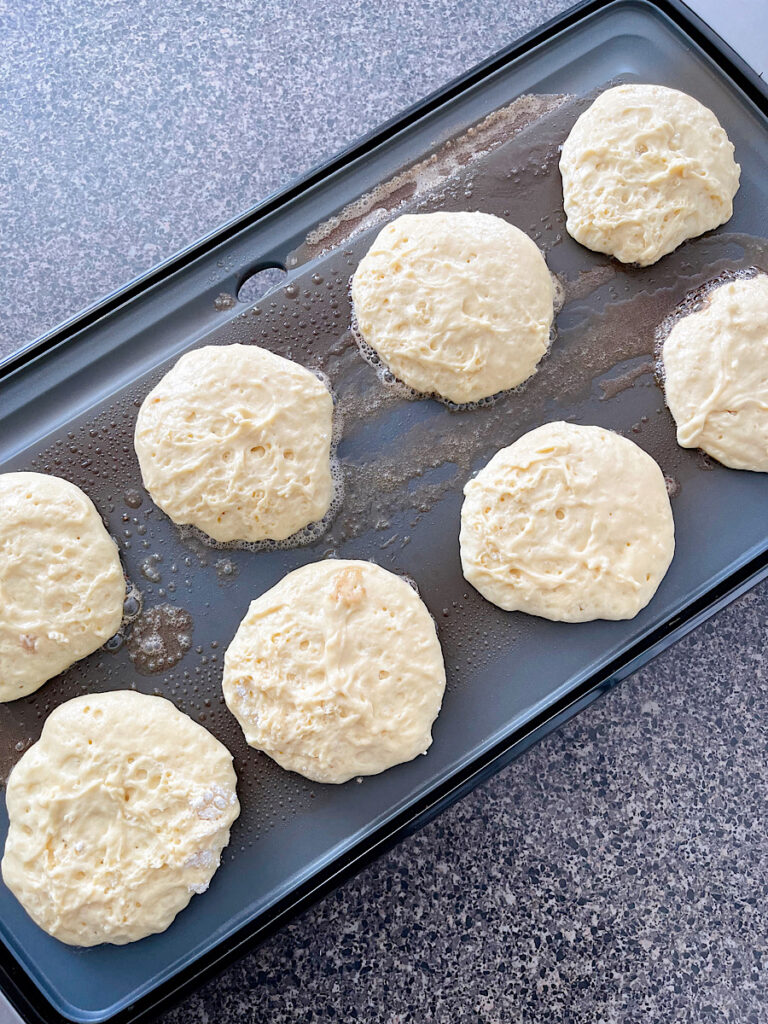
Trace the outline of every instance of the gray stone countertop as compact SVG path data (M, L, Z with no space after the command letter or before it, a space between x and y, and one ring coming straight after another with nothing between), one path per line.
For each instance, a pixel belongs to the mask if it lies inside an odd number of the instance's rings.
M768 583L733 604L485 785L162 1018L165 1024L343 1021L568 1022L760 1022L768 1020L768 880L766 726L768 719ZM0 355L7 353L234 215L495 50L568 6L567 0L534 0L520 4L435 0L279 2L96 0L0 1L0 106L3 302L0 306ZM701 0L695 5L758 68L768 49L759 0L732 6Z

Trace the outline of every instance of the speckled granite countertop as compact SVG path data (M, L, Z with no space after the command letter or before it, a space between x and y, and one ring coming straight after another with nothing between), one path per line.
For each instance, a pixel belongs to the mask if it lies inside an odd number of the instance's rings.
M362 1021L378 1024L429 1022L757 1022L768 1021L768 879L766 727L768 720L768 583L720 614L496 777L164 1017L165 1024ZM0 353L9 352L79 308L192 241L512 39L568 6L567 0L536 0L520 5L430 0L381 4L359 0L242 3L48 0L32 5L9 1L0 10L5 57L0 63L0 190L4 299L0 309ZM765 57L766 30L754 31L758 0L720 11L713 0L696 3L747 57Z

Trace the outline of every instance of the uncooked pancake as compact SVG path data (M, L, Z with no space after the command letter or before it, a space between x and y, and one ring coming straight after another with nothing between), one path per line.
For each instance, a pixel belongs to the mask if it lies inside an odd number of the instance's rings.
M674 524L664 478L656 462L633 442L601 427L553 422L529 432L508 447L501 449L465 488L460 531L461 558L464 576L486 599L506 610L519 610L553 620L575 622L597 619L632 619L650 601L667 570L674 552Z
M376 774L425 752L432 742L431 726L439 711L445 686L445 670L434 622L414 589L403 579L370 562L333 559L309 564L288 574L277 585L253 601L226 653L223 683L225 700L240 724L249 744L265 752L283 767L319 782L342 783L355 776Z
M587 248L614 256L618 261L649 266L687 240L727 222L733 213L732 200L739 187L740 166L734 161L734 148L713 112L684 92L656 85L628 84L607 90L579 117L563 146L560 162L568 233Z
M519 385L533 374L548 347L553 316L554 288L543 256L529 236L500 218L481 212L439 212L401 216L383 228L353 275L352 296L357 325L362 338L401 381L422 394L434 394L457 404L473 402Z
M75 485L58 477L36 473L21 472L0 474L0 701L7 702L30 693L77 661L96 650L120 628L125 596L125 580L116 546L90 498Z
M78 697L58 707L47 719L39 741L26 752L11 773L6 794L10 825L2 863L2 878L36 923L48 933L70 945L124 944L166 929L195 893L204 892L219 865L221 853L229 840L229 828L240 812L231 755L221 743L163 698L125 690Z
M700 448L728 467L768 473L768 276L762 273L750 279L739 279L721 285L710 293L703 308L678 320L664 342L662 354L667 402L677 425L677 441L684 448Z
M135 433L135 444L144 484L154 500L176 523L193 525L217 541L283 540L321 518L329 511L333 489L330 460L333 400L327 387L312 373L296 363L255 346L235 344L200 348L184 354L145 399L139 411Z

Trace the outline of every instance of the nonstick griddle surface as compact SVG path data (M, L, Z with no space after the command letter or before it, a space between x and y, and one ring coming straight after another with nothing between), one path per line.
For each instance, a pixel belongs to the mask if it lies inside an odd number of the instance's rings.
M261 253L257 227L250 240L237 236L216 253L216 269L190 268L181 303L177 279L163 309L163 285L21 371L0 388L0 453L3 471L29 469L61 475L83 487L105 517L143 610L118 639L27 698L0 706L3 779L56 705L80 693L127 687L164 695L218 736L234 753L243 811L208 895L195 898L167 932L127 947L71 950L37 929L5 887L0 887L0 932L9 950L59 1013L78 1021L106 1019L163 984L249 923L264 923L276 905L436 790L534 718L678 616L768 547L768 481L764 475L731 471L675 444L674 426L653 373L654 332L685 296L718 274L754 267L768 271L768 137L766 121L671 22L643 3L619 3L565 32L477 85L408 134L406 164L436 153L433 161L317 231L388 159L375 151L304 208L295 203L271 215L270 261L289 263L289 282L250 308L220 299L221 281L237 280ZM414 579L439 628L449 685L429 755L378 776L336 787L311 784L247 747L220 694L223 654L250 602L293 568L321 557L368 558ZM669 481L678 545L672 567L651 604L633 621L559 625L488 605L461 577L458 542L462 486L496 450L542 422L557 419L600 424L626 434L657 459ZM254 550L210 547L195 531L175 528L144 492L131 442L137 406L182 350L199 344L256 343L327 374L334 390L344 488L339 510L322 534L303 546ZM471 410L457 410L432 400L414 400L362 359L350 329L349 277L385 218L401 211L484 210L511 220L539 243L559 280L564 301L551 351L523 389ZM627 268L578 246L565 232L557 151L577 116L605 86L632 79L683 88L714 109L735 145L743 176L732 222L646 269ZM514 102L523 91L544 98L518 103L467 135L466 125ZM142 637L158 625L165 644L159 654L142 651ZM461 136L444 146L448 125Z

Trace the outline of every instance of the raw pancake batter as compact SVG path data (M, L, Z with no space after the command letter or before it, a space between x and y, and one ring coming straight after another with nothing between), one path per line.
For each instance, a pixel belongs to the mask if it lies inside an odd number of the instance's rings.
M734 160L734 148L713 112L685 93L658 85L630 84L610 89L601 94L576 122L562 148L560 164L568 233L587 248L613 256L621 262L649 266L687 240L727 222L733 214L732 200L739 186L740 167Z
M144 483L156 503L177 523L194 525L217 541L283 540L321 518L329 511L333 489L330 461L333 399L327 387L308 369L256 346L235 344L200 348L184 354L145 399L139 411L135 433L135 444Z
M75 485L58 477L36 473L20 472L0 474L0 701L10 701L30 693L77 661L96 650L120 628L125 596L125 580L116 546L89 497Z
M517 386L531 376L548 347L553 316L554 289L545 261L535 243L516 227L493 215L477 212L437 213L401 216L383 228L356 270L352 284L352 296L359 334L399 379L418 392L437 395L456 404L469 403Z
M342 783L355 776L376 774L427 751L432 741L431 726L440 709L445 685L444 665L434 622L416 592L405 580L370 562L329 559L299 567L252 603L225 655L223 687L226 702L242 727L249 744L262 750L284 767L319 782Z
M674 552L674 524L664 478L656 462L633 442L601 427L555 422L537 428L498 452L465 488L460 531L461 560L465 578L490 602L508 611L519 610L557 621L579 622L595 619L632 619L650 601L667 570Z
M667 402L677 425L677 441L683 448L699 447L726 466L738 469L768 472L768 276L762 273L750 279L735 280L717 287L710 295L703 309L685 316L674 325L664 344L662 354Z
M58 707L47 719L39 741L28 749L11 773L6 792L10 826L2 863L2 878L36 923L51 935L70 945L124 944L166 929L195 893L204 892L219 865L221 853L229 840L229 828L240 813L231 756L222 743L163 698L125 690L78 697Z

